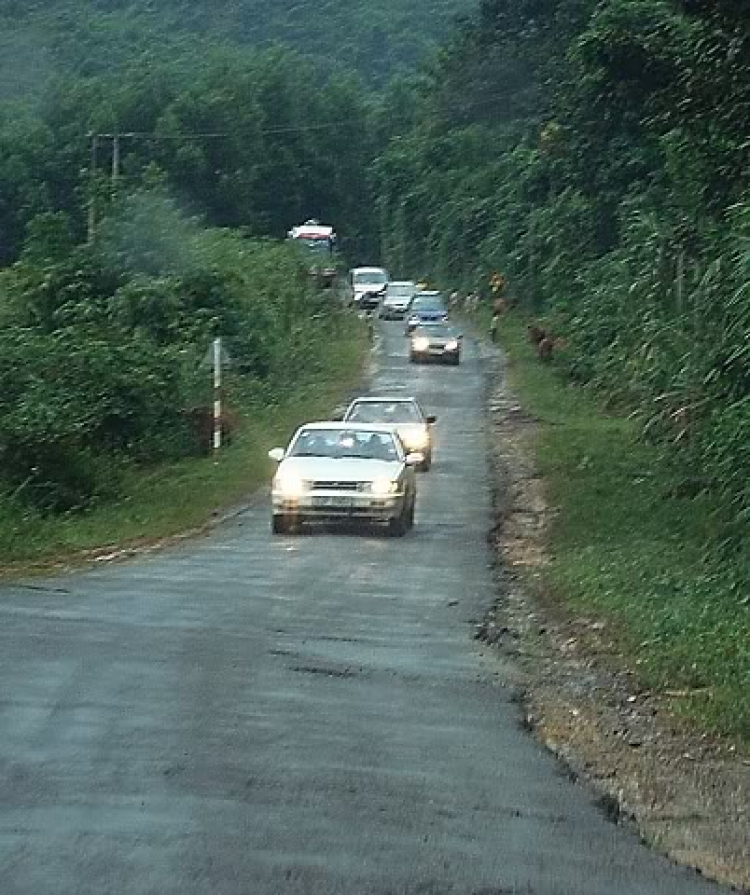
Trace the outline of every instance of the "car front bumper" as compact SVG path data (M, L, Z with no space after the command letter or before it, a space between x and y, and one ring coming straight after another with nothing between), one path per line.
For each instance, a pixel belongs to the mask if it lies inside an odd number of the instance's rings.
M442 361L449 361L454 362L460 358L460 348L452 349L449 350L442 346L430 346L429 348L419 351L411 349L411 355L416 359L422 361L426 361L430 360L439 362Z
M381 308L381 316L391 320L403 320L407 312L407 308L405 307L382 305Z
M404 510L405 494L401 493L381 497L373 495L358 494L316 493L293 497L272 493L273 514L302 519L359 519L375 522L388 522L401 516Z
M374 310L380 306L382 299L382 294L372 293L366 293L355 296L355 305L359 308L365 310Z

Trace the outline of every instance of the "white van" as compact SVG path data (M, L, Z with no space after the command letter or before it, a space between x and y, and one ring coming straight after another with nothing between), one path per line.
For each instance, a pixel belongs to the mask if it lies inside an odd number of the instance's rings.
M389 280L388 272L384 269L379 267L359 267L351 270L349 276L349 282L352 305L363 310L373 310L377 308L385 293Z

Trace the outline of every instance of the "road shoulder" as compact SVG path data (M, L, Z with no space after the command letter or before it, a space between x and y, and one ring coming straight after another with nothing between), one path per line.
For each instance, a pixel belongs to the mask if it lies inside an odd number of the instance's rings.
M544 532L552 512L545 502L544 484L535 470L530 442L536 424L508 388L500 356L495 353L489 362L490 384L488 400L495 516L492 534L499 598L478 630L477 637L520 662L525 672L526 721L542 742L564 762L572 775L587 777L599 793L602 807L614 822L633 823L644 840L672 858L740 891L750 891L750 765L727 744L692 730L672 714L662 699L639 688L636 676L615 649L604 622L568 614L541 585L541 572L548 560L544 548Z

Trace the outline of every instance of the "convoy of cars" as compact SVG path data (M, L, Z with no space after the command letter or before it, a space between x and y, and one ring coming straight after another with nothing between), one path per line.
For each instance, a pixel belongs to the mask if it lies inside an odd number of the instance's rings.
M273 534L284 534L308 522L359 521L382 525L394 536L404 536L414 523L417 492L416 471L428 471L433 463L435 415L426 414L416 397L390 394L358 397L349 404L337 420L306 423L297 430L286 448L271 449L268 456L278 464L271 486L272 507L271 524ZM378 267L360 267L349 271L349 302L358 309L385 319L406 320L410 362L437 360L457 365L460 361L462 336L448 322L448 312L441 292L419 288L415 282L406 280L390 281L387 271Z

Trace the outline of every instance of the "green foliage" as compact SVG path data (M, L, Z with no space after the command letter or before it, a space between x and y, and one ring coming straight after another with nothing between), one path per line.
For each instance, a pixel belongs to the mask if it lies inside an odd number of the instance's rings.
M705 544L714 540L723 502L721 495L684 493L680 473L662 455L657 446L643 442L637 421L602 412L594 394L567 386L550 367L540 364L526 337L525 317L514 313L505 317L499 335L509 356L508 370L514 388L539 423L534 438L540 470L547 486L546 496L555 511L548 534L550 563L541 574L544 589L563 596L569 608L584 618L604 618L609 636L628 655L642 685L657 690L681 690L690 694L677 708L699 718L705 727L750 742L750 604L745 596L743 563L730 563L720 554L705 555ZM744 445L730 462L748 457Z
M360 0L343 3L315 0L269 3L258 0L161 0L157 5L146 0L110 3L99 0L42 0L31 4L7 0L0 15L9 48L13 50L8 67L14 78L4 82L5 91L40 85L52 69L62 66L88 76L124 66L150 52L198 58L208 43L220 43L246 49L283 44L311 57L328 70L341 65L374 82L382 83L397 70L413 70L418 59L446 34L455 15L473 7L471 0L382 0L376 5Z
M190 407L210 405L210 371L199 366L213 337L221 335L232 360L236 387L260 383L268 400L282 395L321 367L325 329L339 324L331 299L312 294L295 251L282 243L253 241L227 231L209 230L181 215L175 202L163 193L152 191L124 195L113 203L93 245L73 246L65 216L46 214L33 219L21 259L0 278L1 331L0 378L4 386L0 401L0 490L44 510L70 510L112 497L117 491L118 475L113 470L176 459L204 449L190 420Z
M575 381L596 388L612 406L638 420L643 438L657 445L680 479L679 492L708 495L715 500L709 550L745 554L750 528L748 481L748 333L750 329L748 234L750 162L746 112L750 98L750 37L746 21L732 4L639 0L563 3L552 0L486 0L446 48L414 96L419 105L408 128L401 126L374 166L386 262L397 268L427 269L450 282L472 288L486 284L488 271L500 269L509 277L512 298L533 313L544 313L568 343L557 367Z

